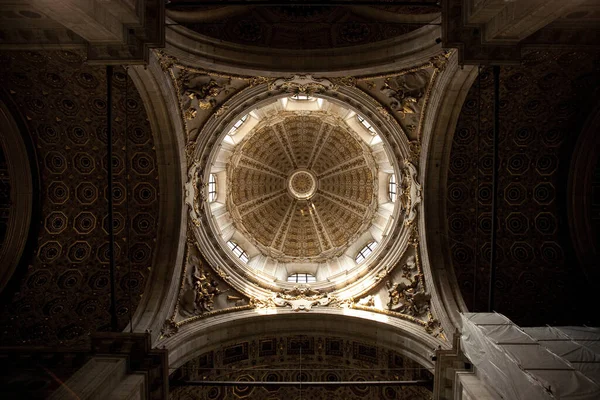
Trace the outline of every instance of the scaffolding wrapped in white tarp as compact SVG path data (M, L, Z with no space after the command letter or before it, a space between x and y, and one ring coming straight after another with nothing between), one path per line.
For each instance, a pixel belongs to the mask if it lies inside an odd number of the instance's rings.
M522 328L524 332L536 340L540 344L567 361L576 369L598 384L600 384L600 329L587 327L536 327L534 328Z
M590 399L600 400L600 385L561 356L537 340L537 336L551 341L550 334L539 331L539 335L529 335L501 314L493 313L469 313L461 315L463 326L461 340L461 349L475 367L477 374L489 387L493 388L502 398L512 400L563 399ZM594 342L593 331L588 331L587 342Z

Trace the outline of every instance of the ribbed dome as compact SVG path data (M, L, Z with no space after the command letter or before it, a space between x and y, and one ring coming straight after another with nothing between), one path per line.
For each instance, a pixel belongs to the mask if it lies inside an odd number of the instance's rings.
M228 182L227 205L237 229L256 245L263 254L281 261L306 261L315 262L338 256L359 236L370 226L377 204L376 166L370 148L337 116L321 112L302 113L280 112L257 126L235 148L227 170Z

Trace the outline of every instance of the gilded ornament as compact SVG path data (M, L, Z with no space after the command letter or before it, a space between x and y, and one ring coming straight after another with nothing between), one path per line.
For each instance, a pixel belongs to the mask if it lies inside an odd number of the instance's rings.
M225 113L228 110L229 106L225 105L223 105L216 110L213 115L216 117L218 117Z
M177 333L179 329L179 327L177 323L176 323L174 319L170 319L166 320L161 329L161 338L167 338L171 337Z
M411 233L409 238L409 242L413 247L417 247L418 246L420 241L419 236L418 228L416 224L415 223L412 227ZM417 262L419 261L418 258L418 252L416 253L417 257Z
M330 296L331 300L331 301L328 305L329 307L346 308L352 308L354 305L354 300L353 298L349 298L341 300L334 296Z
M422 104L422 110L421 115L419 120L418 131L418 137L420 141L420 139L423 128L424 122L427 115L428 106L434 84L440 73L441 70L435 69L429 80Z
M289 307L294 311L310 311L315 306L325 306L332 305L341 307L343 303L339 301L334 297L326 293L323 293L317 290L313 290L310 286L297 286L292 289L277 293L268 299L250 298L250 305L255 308Z
M386 78L383 85L380 90L382 92L388 96L391 100L390 105L394 110L402 114L414 114L417 110L416 105L423 94L422 90L409 87L409 86L404 79L391 80L391 78Z
M184 186L185 192L185 204L188 206L190 218L194 221L199 220L201 210L204 204L205 196L205 189L208 185L200 180L202 172L199 168L199 162L195 161L188 170L188 179Z
M417 206L422 202L422 190L421 186L417 180L417 169L408 159L403 162L405 166L402 182L400 189L400 199L405 218L403 223L406 225L412 224L416 218L417 214Z
M274 80L273 78L270 78L259 76L255 77L250 78L249 82L251 87L257 86L263 84L268 84Z
M323 79L315 78L311 75L294 75L293 77L288 79L282 78L277 79L270 83L269 88L271 90L284 90L284 91L296 94L301 93L310 95L310 94L322 92L328 90L336 90L338 86L328 79L322 78Z
M420 142L416 141L410 141L409 144L410 160L413 162L417 162L420 158L421 146ZM414 124L413 127L414 129Z
M387 305L389 310L417 317L423 316L429 311L431 295L425 291L417 264L414 256L410 256L402 268L402 277L393 282L389 280L386 284L388 291L389 299Z
M194 299L194 311L201 314L207 312L212 311L214 304L214 297L222 293L218 287L218 282L210 277L204 270L198 268L193 277L194 281L195 298Z
M429 61L431 65L432 66L437 70L442 71L445 69L447 62L449 58L452 54L450 51L444 51L444 52L435 56L431 57Z
M159 60L159 63L163 71L166 71L173 67L178 61L176 57L169 55L163 51L161 50L155 50L155 54L156 54Z
M381 116L382 115L386 120L390 121L392 118L391 114L388 111L385 107L381 106L377 108L377 110Z
M375 282L379 282L388 275L388 268L390 267L387 267L385 271L379 272L375 277Z
M195 118L197 114L197 110L195 108L191 107L186 110L184 115L187 120L191 120Z
M351 76L345 76L347 77L343 77L333 78L333 79L339 86L354 87L356 86L357 81L355 77Z
M427 333L435 337L440 337L445 340L445 337L443 333L443 329L440 322L436 319L434 319L430 312L429 314L429 318L426 322L424 327Z
M204 110L212 108L216 103L216 97L223 91L224 87L214 80L212 79L205 83L193 85L191 85L189 76L186 76L183 80L182 84L184 91L184 95L192 99L197 100L199 108Z
M250 298L249 303L249 304L252 308L263 309L269 308L273 308L276 306L275 305L270 297L264 300L263 299L255 298Z
M310 287L302 288L295 287L294 289L283 293L277 293L272 300L277 307L285 307L289 306L294 311L310 311L313 306L326 306L330 304L333 299L328 294L313 290Z
M219 277L226 281L230 279L229 275L224 272L221 268L216 268L216 270L215 270Z
M369 295L365 297L358 300L357 304L361 306L368 307L374 307L375 305L375 300L373 295Z

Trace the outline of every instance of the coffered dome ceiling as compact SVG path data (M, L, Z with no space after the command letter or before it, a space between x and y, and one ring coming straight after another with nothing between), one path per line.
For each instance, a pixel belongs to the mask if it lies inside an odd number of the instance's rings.
M236 146L227 170L228 181L227 206L232 215L236 228L247 235L263 254L279 261L324 261L328 258L341 255L370 225L377 207L377 171L371 150L344 122L339 116L318 112L301 115L291 112L281 112L266 120L246 136L242 142Z
M210 248L205 247L206 253L221 252L234 271L243 271L244 279L255 279L263 285L288 286L288 276L295 274L313 274L318 290L347 284L349 277L365 274L389 241L391 228L400 208L388 192L389 179L398 173L380 134L361 116L344 104L319 97L295 98L288 95L247 107L219 134L220 139L211 158L208 174L213 183L206 193L212 195L196 199L199 209L207 205L208 219L212 238ZM369 250L357 257L368 244Z

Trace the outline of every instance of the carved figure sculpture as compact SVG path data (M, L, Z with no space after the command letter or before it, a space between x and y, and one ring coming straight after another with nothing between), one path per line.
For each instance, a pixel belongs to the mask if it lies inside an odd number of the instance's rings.
M415 166L407 160L405 160L404 176L403 182L400 188L400 199L405 216L404 221L405 225L410 225L416 219L417 213L417 206L422 202L422 190L421 186L417 180L417 170Z
M198 225L200 212L205 200L204 196L206 184L201 181L202 171L199 167L199 164L196 160L189 168L187 173L188 179L185 185L185 203L188 207L191 220L194 224Z
M210 81L206 83L199 86L193 87L188 87L184 93L191 99L196 99L198 103L200 109L208 109L213 107L216 103L215 97L219 95L223 87L215 81L211 79Z
M387 305L389 310L418 317L423 315L429 310L430 294L426 293L421 284L420 276L416 273L416 265L414 257L410 257L402 269L402 276L396 282L388 281L386 285L388 289L389 299Z
M222 292L218 289L218 282L211 279L200 269L197 274L194 275L195 280L194 285L195 292L194 307L195 312L204 313L212 310L215 296Z
M403 114L411 114L416 112L416 105L423 94L421 90L409 88L407 84L403 81L392 83L389 78L385 80L381 91L387 95L392 100L389 106Z
M360 299L357 303L358 305L366 307L374 307L375 305L374 297L373 295L369 295L365 297Z

